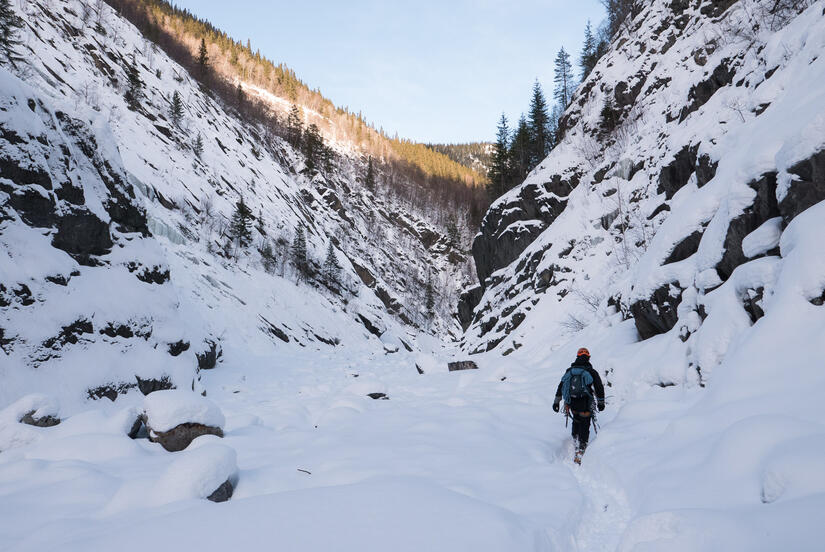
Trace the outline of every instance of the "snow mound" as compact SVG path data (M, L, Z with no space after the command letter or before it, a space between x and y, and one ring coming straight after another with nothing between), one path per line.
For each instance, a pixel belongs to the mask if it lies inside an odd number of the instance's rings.
M765 253L779 245L782 232L782 217L776 217L768 220L744 238L742 242L742 249L745 257L752 258Z
M223 428L225 418L219 407L209 400L192 392L183 390L162 390L150 394L144 400L144 413L152 430L156 432L166 432L181 424L188 423L195 423L213 427Z
M208 444L177 454L173 462L162 474L155 487L155 500L158 505L186 499L202 499L208 497L226 481L235 479L238 471L237 462L237 455L234 449L224 445L216 444Z
M42 429L20 423L21 418L30 412L34 412L33 418L38 419L49 416L56 418L59 410L59 404L54 398L41 394L31 394L23 397L7 407L0 411L0 452L16 448L37 441L41 436Z
M27 395L0 411L0 423L13 422L11 423L19 422L22 417L29 413L33 413L33 418L37 419L42 418L47 416L58 417L59 409L59 404L56 399L43 394L36 393Z
M206 504L140 521L129 529L129 537L119 544L120 552L145 550L160 539L171 549L180 548L205 551L233 549L249 551L267 550L299 550L303 552L338 550L417 552L424 550L470 550L482 552L553 550L546 535L511 512L416 478L399 477L373 480L356 484L340 485L279 493L233 501L216 509ZM71 542L70 550L97 549L112 536L99 534L89 535L89 540ZM197 531L182 533L180 527L198 527Z
M426 374L441 372L446 372L446 362L439 362L439 360L432 355L424 353L417 353L414 358L415 364L418 370Z
M30 459L57 463L74 461L100 465L109 462L117 460L131 462L138 458L144 457L146 453L136 442L123 435L117 435L106 433L88 433L81 434L44 438L26 450L26 457Z

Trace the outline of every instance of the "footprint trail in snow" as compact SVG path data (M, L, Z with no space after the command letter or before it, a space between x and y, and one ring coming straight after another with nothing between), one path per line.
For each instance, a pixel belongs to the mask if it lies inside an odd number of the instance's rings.
M584 500L581 513L581 519L575 534L571 536L576 550L592 552L601 551L613 551L617 549L623 533L631 519L631 509L626 494L613 470L599 462L597 458L585 456L580 467L569 461L570 468L579 485Z

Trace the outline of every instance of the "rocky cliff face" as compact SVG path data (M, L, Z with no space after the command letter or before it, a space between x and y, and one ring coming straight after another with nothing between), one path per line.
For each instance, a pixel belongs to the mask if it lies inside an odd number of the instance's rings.
M634 321L638 340L669 333L686 343L687 370L681 378L699 382L723 358L731 338L768 312L775 270L780 270L786 252L779 249L782 232L802 212L825 199L822 159L825 154L825 98L814 83L822 83L825 18L823 2L776 3L755 1L656 0L634 14L590 76L580 86L562 120L564 139L524 183L498 200L487 213L473 246L480 285L464 293L458 310L467 330L464 342L470 352L498 350L507 355L537 331L552 337L551 342L561 343L589 325L602 323L614 313ZM709 318L722 317L721 298L735 302L747 322L730 331L707 351L711 330L702 331ZM816 300L823 286L812 286L805 298Z
M0 70L0 228L0 275L0 305L3 317L0 326L4 388L14 390L27 378L35 377L44 388L69 390L78 398L114 398L138 387L139 382L175 381L180 385L195 386L196 356L204 346L207 336L196 321L185 321L177 312L178 299L163 252L148 230L146 213L130 183L108 125L92 110L75 109L70 116L64 105L26 85L6 70Z
M361 185L366 163L349 144L332 142L337 158L331 171L308 171L302 154L263 127L246 123L231 106L222 105L183 70L104 3L78 0L34 1L20 8L25 22L20 49L26 60L1 76L0 134L0 337L3 381L0 402L7 402L32 387L32 373L45 390L77 399L116 398L119 393L175 386L198 387L197 372L230 360L234 348L262 354L276 346L333 350L343 345L399 355L420 349L432 334L455 335L460 332L451 310L462 282L455 274L471 271L471 260L426 216L383 188L373 192ZM244 249L230 243L229 226L235 205L242 197L252 212L252 244ZM304 275L293 267L291 247L298 228L306 233L309 262ZM341 273L334 285L323 279L323 266L330 244ZM136 107L126 103L129 67L135 67L141 83ZM183 116L177 124L169 113L173 93L183 98ZM434 314L425 310L427 281L433 284ZM194 147L200 135L202 152Z

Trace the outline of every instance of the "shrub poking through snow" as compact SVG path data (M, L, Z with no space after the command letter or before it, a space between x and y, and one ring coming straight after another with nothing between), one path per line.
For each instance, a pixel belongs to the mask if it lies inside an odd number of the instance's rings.
M223 437L224 416L218 407L206 398L186 390L164 390L155 392L145 397L143 419L146 426L150 441L159 443L168 451L173 452L183 450L197 437L209 434Z

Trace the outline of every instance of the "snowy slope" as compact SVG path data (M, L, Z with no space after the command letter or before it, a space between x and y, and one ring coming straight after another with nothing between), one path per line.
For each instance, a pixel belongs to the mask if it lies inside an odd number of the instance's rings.
M547 332L569 334L568 328L591 322L595 304L611 299L627 316L634 315L643 338L676 328L684 337L698 329L695 313L706 296L750 258L742 254L742 238L779 216L783 228L803 209L824 196L818 167L813 171L820 184L790 185L791 180L811 182L811 168L822 163L816 155L824 149L823 97L817 84L821 83L822 17L817 4L776 31L758 17L761 3L747 1L722 10L732 2L656 2L640 14L579 89L563 119L567 130L563 141L526 181L492 206L473 245L485 298L477 302L466 339L468 350L509 349L520 340L517 328L537 302L559 304ZM613 129L605 128L603 110L607 99L620 123ZM751 256L776 255L777 236L773 234L762 249L754 249ZM711 371L725 350L712 358L692 359L694 366ZM739 287L759 289L766 284L755 277ZM819 295L811 288L809 299Z
M55 355L54 364L64 364L69 349L77 351L77 365L109 322L154 336L143 341L157 358L133 361L158 379L168 375L177 386L191 386L199 355L215 344L229 363L232 348L269 352L272 348L358 346L383 354L431 347L418 343L421 333L456 333L451 300L461 282L451 275L467 263L467 256L453 249L435 226L409 209L399 198L373 194L361 186L362 160L341 144L335 145L340 155L335 171L311 177L304 171L303 157L265 129L249 127L200 89L195 80L102 3L67 1L25 3L23 46L30 54L14 75L4 73L5 98L14 104L6 116L23 119L27 144L3 143L9 157L21 149L57 181L57 164L42 152L59 145L61 128L40 129L26 104L37 99L51 114L62 112L94 129L97 147L107 156L136 207L145 211L145 253L114 252L97 257L96 279L78 278L73 282L84 288L61 290L43 279L52 272L69 275L76 265L66 255L50 250L43 232L25 228L32 221L9 222L3 232L10 255L6 288L26 284L38 300L30 309L3 309L8 379L23 378L4 387L0 401L5 405L26 390L26 377L44 361L38 347L76 321L89 319L94 325L78 343ZM107 385L129 392L141 371L120 363L114 352L104 368L85 367L86 376L62 378L53 391L70 395L73 403L86 398L87 390ZM291 242L298 227L306 229L310 258L319 270L331 242L342 271L342 285L335 291L315 282L300 282L289 260ZM129 265L134 260L163 280L164 297L156 300L126 290L113 267ZM254 214L253 246L247 252L226 247L228 223L236 203L242 196ZM136 64L144 87L140 109L131 111L124 100L127 65ZM177 90L186 106L179 129L169 119L171 95ZM435 288L437 314L432 321L423 308L428 274ZM85 182L87 202L105 203L110 200L101 185ZM43 251L25 260L43 259L43 265L26 269L10 265L34 247ZM258 250L269 242L276 260L266 271ZM26 319L49 317L54 322L31 329ZM112 296L99 295L99 304L89 304L94 289L111 290ZM131 349L137 338L113 336L124 343L119 351ZM198 134L204 141L200 158L192 150ZM84 15L101 8L102 25ZM172 343L180 343L175 358L165 352ZM49 196L49 191L34 185L29 193ZM59 299L58 291L72 295L74 303ZM188 372L173 373L173 366L187 364ZM20 182L10 172L12 195ZM118 295L127 300L110 313ZM49 144L41 145L34 139L43 133ZM50 220L33 227L49 229ZM23 79L34 89L19 88ZM132 285L134 276L122 276Z

